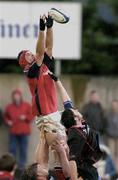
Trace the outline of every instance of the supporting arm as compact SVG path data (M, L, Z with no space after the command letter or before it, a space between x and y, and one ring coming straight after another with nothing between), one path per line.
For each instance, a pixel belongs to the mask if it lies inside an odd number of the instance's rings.
M56 83L58 89L60 93L63 103L67 101L71 101L71 100L66 90L62 84L60 80L59 79Z
M59 141L58 140L54 142L51 147L58 153L62 168L64 176L67 178L71 177L70 176L70 171L68 158L66 152L64 145L65 144L63 144Z
M54 74L50 72L51 73L48 73L53 80L54 80L58 90L59 90L60 95L62 99L64 105L65 107L65 103L69 101L69 102L70 106L69 104L70 108L72 108L72 103L70 98L66 90L59 79L58 78L58 77L54 75Z
M78 180L77 166L75 161L69 161L70 171L71 180Z
M48 168L48 160L49 148L46 141L44 135L42 138L40 134L40 139L39 143L37 147L36 154L36 162L43 166L43 167Z

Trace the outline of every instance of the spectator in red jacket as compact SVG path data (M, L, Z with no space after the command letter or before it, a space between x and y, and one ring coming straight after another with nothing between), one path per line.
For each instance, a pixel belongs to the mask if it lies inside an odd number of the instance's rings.
M15 158L10 154L9 153L2 155L0 158L0 180L13 180L14 173L16 168L16 163Z
M28 137L31 131L30 126L30 124L33 119L33 117L31 113L31 107L29 103L23 101L22 95L21 91L17 89L12 92L12 103L7 105L7 106L5 110L4 118L5 122L9 127L10 139L10 149L9 149L12 154L16 157L17 151L18 148L19 152L19 157L18 164L20 168L23 168L25 165L27 157L27 151L28 141Z

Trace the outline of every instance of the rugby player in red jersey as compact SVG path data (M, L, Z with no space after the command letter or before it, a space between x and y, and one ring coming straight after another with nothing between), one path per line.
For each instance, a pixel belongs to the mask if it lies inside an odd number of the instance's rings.
M19 63L27 77L27 79L30 89L32 96L32 109L33 115L37 116L36 117L36 121L39 128L40 128L41 122L52 120L53 122L55 121L57 128L61 133L61 134L65 133L64 127L60 124L60 114L58 111L58 106L56 90L55 83L49 74L52 70L53 62L54 64L54 59L52 55L53 43L53 20L48 13L48 18L44 15L40 17L39 30L40 28L36 49L36 55L32 54L29 50L24 50L19 53L18 58Z
M40 19L40 26L39 24L40 32L38 38L36 50L36 55L32 54L29 50L24 50L19 53L18 58L20 66L23 68L25 74L26 74L28 82L32 96L33 110L33 114L36 116L42 116L56 112L57 112L57 97L55 87L55 85L53 81L48 74L51 70L52 66L54 60L52 56L53 40L53 31L52 27L53 25L53 21L51 17L50 16L46 17L44 14ZM45 35L45 29L47 29L46 34L46 38Z
M52 66L54 61L54 59L52 55L53 43L53 20L48 13L48 18L44 15L40 17L40 21L39 28L40 30L37 43L36 50L36 55L32 54L29 50L24 50L19 53L18 58L19 63L23 70L26 75L32 96L32 109L33 113L36 117L36 122L39 129L44 129L44 132L46 132L46 136L48 144L49 145L54 141L57 136L57 134L61 136L65 136L65 131L64 127L60 124L61 115L58 111L58 106L56 90L55 83L53 79L51 78L50 74L52 70ZM54 165L57 166L57 164Z

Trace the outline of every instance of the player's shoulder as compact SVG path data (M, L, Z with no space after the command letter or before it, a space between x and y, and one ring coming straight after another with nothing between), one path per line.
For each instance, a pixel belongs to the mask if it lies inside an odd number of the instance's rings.
M81 137L82 133L82 128L77 126L74 126L69 129L68 137L70 138L74 138Z
M77 133L77 131L75 127L72 127L68 129L68 138L70 138L74 137Z

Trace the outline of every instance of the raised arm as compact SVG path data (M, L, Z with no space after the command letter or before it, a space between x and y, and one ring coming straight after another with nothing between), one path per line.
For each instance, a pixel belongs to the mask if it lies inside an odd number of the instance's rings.
M40 31L38 37L36 48L36 56L37 64L40 66L42 63L44 57L45 49L45 15L44 15L40 17L40 21L39 26Z
M35 160L38 165L37 172L38 177L40 180L40 178L44 179L48 179L46 178L48 175L48 149L45 139L41 138L40 141L40 143L37 148L36 153L36 160Z
M78 175L76 162L74 161L69 161L70 174L71 180L78 180Z
M47 22L46 23L47 27L46 38L46 52L49 57L52 58L52 54L53 44L53 27L52 29L53 24L53 20L49 15L49 13L47 19L46 17Z
M70 179L70 171L68 158L66 152L66 150L64 146L61 142L57 140L58 141L56 141L52 144L52 148L58 153L62 168L63 172L63 173L65 177L66 178Z

